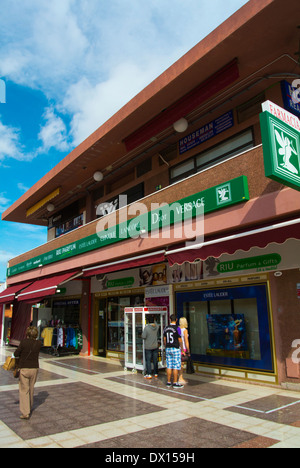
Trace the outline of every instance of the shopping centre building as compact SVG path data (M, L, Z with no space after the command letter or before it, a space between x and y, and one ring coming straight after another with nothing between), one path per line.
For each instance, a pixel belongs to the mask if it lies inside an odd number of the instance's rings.
M176 62L99 128L3 213L2 220L48 227L48 243L9 261L6 290L0 294L3 342L10 327L10 344L17 344L31 320L43 328L44 345L59 352L61 347L83 354L123 359L125 349L124 308L143 305L165 307L188 319L191 350L197 371L209 375L238 378L263 383L300 383L300 227L300 96L296 89L300 82L300 57L299 0L250 0L247 4ZM60 341L60 328L65 333L64 342ZM5 311L11 311L9 322Z

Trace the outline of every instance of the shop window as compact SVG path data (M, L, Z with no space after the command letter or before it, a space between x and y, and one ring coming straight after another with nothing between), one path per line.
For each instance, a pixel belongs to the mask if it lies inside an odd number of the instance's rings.
M185 161L184 163L177 165L170 170L170 182L173 183L177 182L186 178L209 167L222 162L230 158L254 147L254 139L252 129L245 130L246 131L232 137L218 145L191 158Z
M53 318L54 322L58 322L62 323L66 325L74 326L79 325L80 321L80 299L70 299L66 300L57 300L53 301Z
M177 293L176 297L177 313L179 317L185 316L189 324L189 334L191 351L194 359L199 362L209 364L220 365L266 371L273 371L273 361L272 356L267 293L266 285L253 286L190 292L186 293Z
M124 311L125 307L144 305L144 296L139 295L137 296L114 297L108 298L107 311L107 317L108 315L107 324L107 351L123 352L125 351L124 340Z

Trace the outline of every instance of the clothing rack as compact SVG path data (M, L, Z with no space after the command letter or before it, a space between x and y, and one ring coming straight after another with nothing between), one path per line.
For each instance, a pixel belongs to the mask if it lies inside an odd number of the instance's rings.
M64 325L60 324L56 326L47 326L41 329L40 338L43 342L43 350L55 356L59 356L73 354L79 354L82 348L83 344L83 336L81 328L77 325Z

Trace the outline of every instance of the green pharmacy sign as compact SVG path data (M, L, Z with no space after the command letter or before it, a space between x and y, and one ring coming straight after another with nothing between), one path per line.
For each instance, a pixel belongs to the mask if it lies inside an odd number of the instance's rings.
M265 170L265 175L270 178L276 181L299 191L300 191L300 132L279 118L268 112L263 112L260 116Z

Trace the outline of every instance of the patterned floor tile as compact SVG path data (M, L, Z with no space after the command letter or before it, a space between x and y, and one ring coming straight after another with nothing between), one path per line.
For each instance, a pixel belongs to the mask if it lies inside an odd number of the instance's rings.
M24 440L36 438L62 432L71 431L76 429L128 418L137 415L145 414L163 410L158 406L149 404L83 383L79 382L36 388L33 413L29 421L23 421L19 419L19 402L18 391L0 392L0 419L12 430Z
M225 409L228 411L256 417L257 418L283 424L291 425L300 421L300 399L298 399L280 395L271 395L266 397L251 401L237 406Z
M108 378L108 380L125 383L125 384L136 388L145 389L151 392L155 392L157 394L167 394L171 397L197 403L204 400L209 400L223 396L233 394L241 390L232 386L228 387L228 386L217 385L210 383L186 379L187 383L183 389L166 388L166 380L165 376L161 376L157 379L145 380L141 374L127 374L122 376Z
M200 419L201 418L189 418L179 422L163 425L159 427L145 430L132 434L113 438L103 441L83 446L83 448L154 448L173 448L177 449L184 448L228 448L254 440L255 435L246 431L242 431Z

